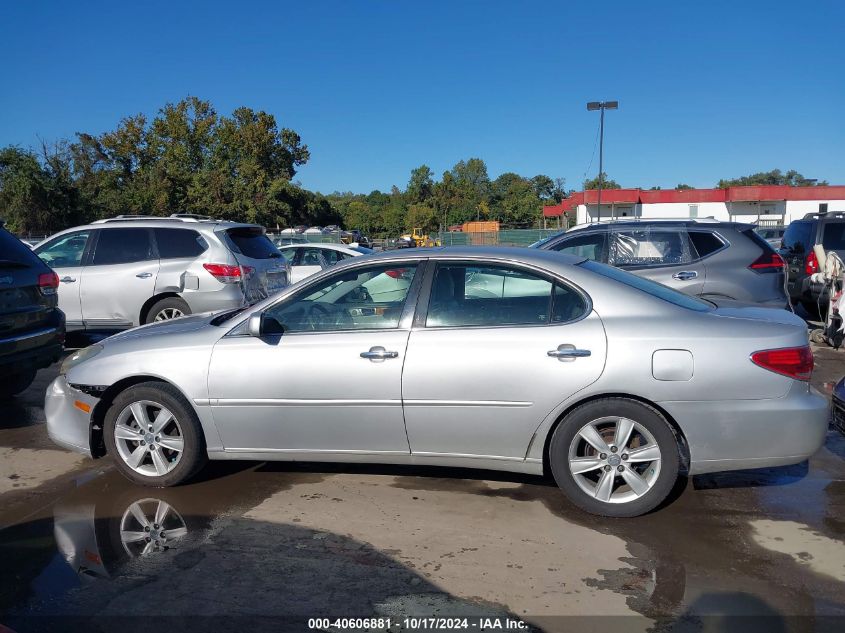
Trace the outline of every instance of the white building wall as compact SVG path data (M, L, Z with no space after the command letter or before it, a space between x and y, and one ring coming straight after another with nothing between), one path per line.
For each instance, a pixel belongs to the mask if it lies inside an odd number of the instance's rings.
M753 223L778 224L788 225L793 220L802 218L805 214L818 212L820 204L828 203L828 211L845 211L845 200L832 200L784 201L741 202L660 203L642 204L601 205L601 215L597 214L597 205L578 205L576 212L576 225L615 218L634 217L661 219L683 219L693 217L693 206L697 206L696 217L703 218L712 217L717 220Z

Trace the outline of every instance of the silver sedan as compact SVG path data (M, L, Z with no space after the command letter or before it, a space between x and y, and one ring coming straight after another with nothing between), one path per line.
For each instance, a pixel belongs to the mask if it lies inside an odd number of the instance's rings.
M822 445L827 425L827 400L808 385L813 363L804 322L787 311L762 308L722 308L602 264L551 252L523 249L452 248L393 252L345 261L253 307L212 315L198 315L129 330L69 356L45 398L49 433L56 443L98 458L107 454L130 480L152 486L171 486L191 478L208 459L336 461L473 467L536 474L550 472L572 503L587 511L608 516L636 516L659 506L681 475L792 464L803 461Z

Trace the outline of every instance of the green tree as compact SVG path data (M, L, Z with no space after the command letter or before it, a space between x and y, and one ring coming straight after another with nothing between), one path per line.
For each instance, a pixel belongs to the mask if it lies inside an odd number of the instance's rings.
M603 172L601 175L602 179L602 189L619 189L623 188L619 184L612 180L607 178L607 174ZM592 179L586 180L583 184L583 190L593 190L598 189L599 182L599 178L597 177Z
M411 204L426 202L433 195L433 181L431 169L426 164L412 170L409 182L406 191L407 200Z
M693 187L687 184L685 184L681 183L681 184L676 185L675 190L681 191L682 190L688 190L693 189Z
M806 178L795 170L790 170L785 173L778 169L775 169L768 172L760 172L737 178L720 180L717 185L720 189L732 186L775 185L805 186L828 185L827 181Z

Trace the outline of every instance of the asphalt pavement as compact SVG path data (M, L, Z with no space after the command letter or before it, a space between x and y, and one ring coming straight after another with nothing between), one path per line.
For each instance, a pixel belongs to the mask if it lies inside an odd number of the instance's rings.
M550 480L514 474L439 468L269 463L212 463L196 482L173 489L139 488L126 481L104 460L93 461L56 448L47 438L42 407L44 390L58 369L42 370L30 390L4 406L0 426L0 623L16 631L99 630L146 631L166 625L167 630L362 630L414 629L402 616L468 617L473 631L488 617L548 631L755 631L845 631L845 438L831 429L824 447L806 463L790 467L698 476L678 485L666 507L641 518L612 520L584 514L569 504ZM813 384L826 392L845 372L845 351L818 347ZM309 618L377 617L394 619L354 624L309 622Z

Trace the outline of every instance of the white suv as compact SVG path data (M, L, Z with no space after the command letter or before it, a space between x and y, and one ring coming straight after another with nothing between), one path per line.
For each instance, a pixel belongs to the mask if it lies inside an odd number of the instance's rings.
M68 330L116 330L190 314L228 309L256 302L286 287L290 279L290 267L260 226L216 220L203 216L176 214L168 218L155 218L148 216L120 216L63 231L34 246L34 252L59 275L59 306L66 315Z

